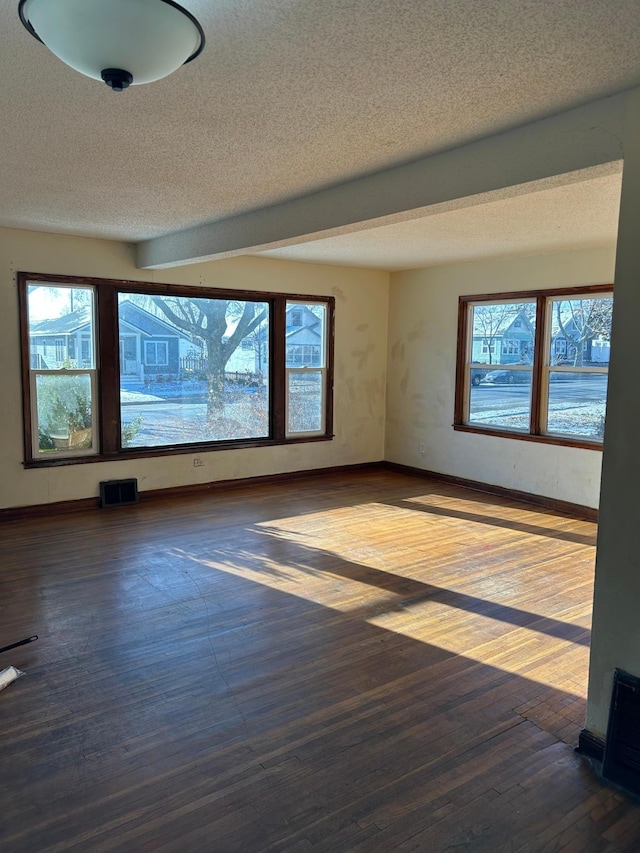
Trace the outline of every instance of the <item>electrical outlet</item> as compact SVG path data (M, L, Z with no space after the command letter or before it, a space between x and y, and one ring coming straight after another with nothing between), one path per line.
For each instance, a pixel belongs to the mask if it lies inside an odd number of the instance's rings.
M418 446L419 452L420 454L424 454L425 452L425 444L424 442L420 442Z
M194 457L193 462L193 466L196 467L203 467L205 464L205 460L200 457Z

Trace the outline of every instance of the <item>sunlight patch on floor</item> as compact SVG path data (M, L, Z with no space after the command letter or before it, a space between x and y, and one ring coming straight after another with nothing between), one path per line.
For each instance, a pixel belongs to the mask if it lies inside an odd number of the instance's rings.
M180 557L216 571L221 571L341 613L350 618L361 618L370 625L510 673L519 675L546 685L556 686L556 678L549 680L549 662L553 661L558 686L565 684L571 673L587 673L589 649L570 640L551 636L533 628L514 625L503 620L463 610L453 605L428 599L415 603L405 603L405 597L329 571L316 571L310 565L302 568L266 560L255 569L244 563L205 559L183 552ZM586 679L584 684L576 684L575 697L586 697ZM545 672L544 678L535 676L538 667ZM529 661L525 668L522 664L523 657Z

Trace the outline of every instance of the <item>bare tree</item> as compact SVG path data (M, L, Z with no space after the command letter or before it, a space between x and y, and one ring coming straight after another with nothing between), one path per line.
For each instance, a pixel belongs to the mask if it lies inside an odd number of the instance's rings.
M573 366L582 366L584 362L585 348L586 341L588 350L595 337L610 341L613 304L613 297L564 300L556 301L556 318L559 329L559 333L567 342L567 357L573 360Z
M216 299L153 296L152 302L172 324L203 344L207 363L207 420L211 423L223 413L225 398L224 391L225 369L230 358L245 337L255 331L267 315L267 306L261 303ZM231 331L227 336L228 327Z
M246 336L249 340L255 357L255 364L257 372L262 375L266 371L268 364L268 354L269 334L268 325L261 324L256 327Z

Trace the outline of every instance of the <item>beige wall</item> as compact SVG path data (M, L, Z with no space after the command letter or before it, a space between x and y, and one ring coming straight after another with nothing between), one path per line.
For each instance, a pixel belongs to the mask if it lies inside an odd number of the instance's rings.
M598 503L601 455L599 451L579 450L456 432L452 430L458 295L606 282L613 279L614 249L603 248L537 256L500 259L392 274L390 288L388 273L252 258L239 258L153 272L135 268L132 247L121 243L0 228L0 343L5 370L0 397L0 507L39 504L98 495L99 480L136 476L141 490L386 459L391 461L597 507ZM17 304L15 273L20 270L249 289L336 296L335 439L331 442L204 453L205 466L194 468L192 455L27 470L23 468Z
M153 272L134 267L132 247L121 243L0 228L0 342L3 370L0 400L0 507L31 505L96 496L100 480L137 476L141 491L196 483L382 460L384 448L385 375L387 347L386 336L389 278L388 273L251 258L240 258ZM104 463L82 464L59 468L25 470L22 465L23 453L18 314L15 273L19 270L37 272L177 283L336 297L335 440L327 442L200 453L206 465L194 469L192 454Z
M385 459L394 462L594 507L598 505L601 459L601 451L573 449L453 431L458 296L463 295L613 282L615 252L612 247L525 257L506 258L391 274L388 340L389 344L386 437ZM426 448L423 454L418 451L421 441Z

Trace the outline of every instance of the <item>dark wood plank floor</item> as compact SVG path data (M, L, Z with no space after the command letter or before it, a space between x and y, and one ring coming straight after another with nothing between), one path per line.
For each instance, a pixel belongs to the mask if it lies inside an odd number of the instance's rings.
M640 851L640 806L603 785L573 749L584 719L596 526L527 506L391 472L369 472L348 478L332 476L207 496L0 524L0 646L37 632L40 641L3 655L0 664L20 666L27 674L0 694L0 849L5 853L52 851L212 851L216 853L446 851L489 853L525 851Z

